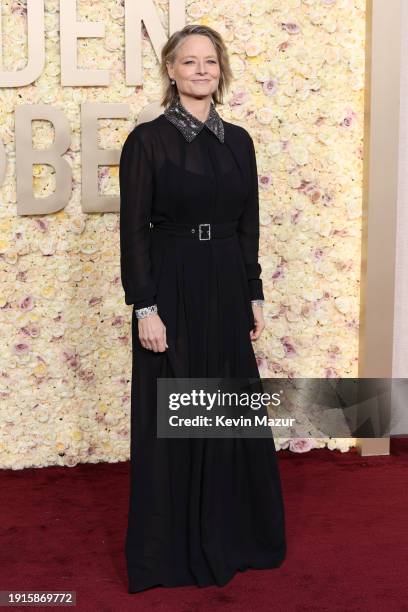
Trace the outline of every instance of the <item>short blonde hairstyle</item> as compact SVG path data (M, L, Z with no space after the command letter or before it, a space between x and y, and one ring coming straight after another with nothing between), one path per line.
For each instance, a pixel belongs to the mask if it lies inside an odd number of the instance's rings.
M174 63L179 47L189 35L198 34L207 36L212 42L215 47L220 68L220 74L219 83L217 89L212 96L214 105L223 104L224 95L229 87L233 77L226 46L220 34L208 26L196 24L188 24L183 29L173 33L162 48L161 55L160 75L163 83L163 93L161 102L162 106L166 107L172 103L176 98L178 94L177 85L172 85L168 74L166 62Z

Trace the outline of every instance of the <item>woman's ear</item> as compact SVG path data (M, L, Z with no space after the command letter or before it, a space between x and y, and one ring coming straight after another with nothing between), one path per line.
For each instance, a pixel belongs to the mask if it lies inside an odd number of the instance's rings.
M175 78L173 76L173 70L172 65L170 61L166 61L166 65L169 78L171 79Z

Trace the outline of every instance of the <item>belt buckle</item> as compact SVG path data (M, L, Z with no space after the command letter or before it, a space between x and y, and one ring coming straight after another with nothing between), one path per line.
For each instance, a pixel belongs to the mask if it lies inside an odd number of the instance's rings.
M203 224L199 224L199 240L209 240L211 236L210 231L210 224L208 223L201 223ZM203 226L207 226L208 230L208 237L203 238L201 232L202 232L202 228Z

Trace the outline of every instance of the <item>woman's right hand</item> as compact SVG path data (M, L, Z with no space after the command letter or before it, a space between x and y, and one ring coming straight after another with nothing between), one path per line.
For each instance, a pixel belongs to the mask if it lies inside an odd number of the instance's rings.
M166 328L160 317L157 313L152 313L145 317L138 319L138 330L140 342L144 348L158 352L164 352L168 346L166 339Z

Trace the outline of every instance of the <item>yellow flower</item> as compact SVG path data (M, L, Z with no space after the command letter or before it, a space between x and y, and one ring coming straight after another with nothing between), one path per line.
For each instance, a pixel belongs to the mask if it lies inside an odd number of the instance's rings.
M44 375L47 370L46 364L40 363L33 369L34 374L38 376L40 376Z
M54 296L55 296L56 291L56 287L50 284L51 285L46 285L41 287L41 290L40 295L44 296L43 297L48 299Z
M5 253L8 249L10 246L10 245L9 241L0 239L0 251L1 253Z

